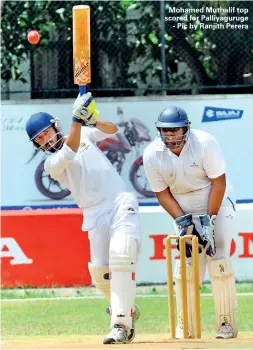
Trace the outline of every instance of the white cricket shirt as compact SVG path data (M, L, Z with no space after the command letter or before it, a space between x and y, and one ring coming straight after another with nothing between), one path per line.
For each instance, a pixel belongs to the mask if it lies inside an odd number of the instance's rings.
M216 178L225 173L225 164L223 156L217 142L213 136L203 130L190 129L189 137L180 155L178 156L171 152L164 144L160 137L153 141L144 151L143 157L145 172L152 189L155 192L159 192L169 187L172 194L179 204L185 213L202 213L206 212L208 203L208 197L211 187L211 178ZM225 196L228 196L228 185Z
M126 192L126 187L122 179L114 167L100 149L96 146L96 142L100 141L108 137L114 136L111 134L106 134L95 128L87 127L82 127L81 132L81 139L80 146L77 153L65 144L61 150L46 159L45 165L45 169L50 175L53 178L70 190L73 198L80 208L93 208L101 203L106 203L116 197L119 193Z

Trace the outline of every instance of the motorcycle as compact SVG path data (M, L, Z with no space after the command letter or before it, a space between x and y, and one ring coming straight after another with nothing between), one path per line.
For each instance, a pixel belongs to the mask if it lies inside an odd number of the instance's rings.
M98 146L104 153L117 170L119 174L121 174L123 165L126 159L126 154L132 152L132 149L135 148L136 154L136 158L130 168L129 177L134 188L137 192L146 197L153 197L154 193L149 189L149 185L145 175L142 156L140 154L140 147L143 142L150 142L151 138L149 134L149 130L146 125L136 118L131 118L130 121L125 121L122 108L118 106L117 113L120 119L120 123L118 123L118 127L123 129L123 133L118 133L110 138L104 140L99 143Z
M117 107L117 115L119 116L120 120L118 127L123 129L122 133L118 133L110 138L107 138L97 144L98 148L104 153L119 173L120 175L126 158L126 154L130 153L134 147L136 154L136 158L130 168L129 175L130 180L135 190L142 195L146 197L154 197L154 193L150 189L145 175L142 156L140 154L140 147L142 143L151 141L151 138L149 134L149 129L138 118L131 118L130 121L124 121L123 111L121 107ZM40 193L49 198L55 200L60 200L70 195L70 191L62 186L59 182L53 179L44 169L44 165L47 155L45 154L35 171L35 184ZM36 155L39 152L36 150L31 158L28 162L30 162Z

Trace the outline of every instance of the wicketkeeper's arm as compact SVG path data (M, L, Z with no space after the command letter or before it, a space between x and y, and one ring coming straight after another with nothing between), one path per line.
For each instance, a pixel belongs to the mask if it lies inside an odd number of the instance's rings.
M175 219L179 217L184 215L184 213L182 209L178 203L174 198L172 195L170 190L169 187L164 190L160 192L155 192L157 198L162 207Z
M211 184L211 189L209 194L208 203L208 214L211 218L212 215L217 215L219 210L222 203L225 192L226 186L226 178L225 174L222 175L216 178L210 178Z

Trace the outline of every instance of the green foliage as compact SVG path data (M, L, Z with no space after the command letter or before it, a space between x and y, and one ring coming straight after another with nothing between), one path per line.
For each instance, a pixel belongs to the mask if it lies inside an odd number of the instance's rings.
M162 45L162 29L160 9L161 1L114 1L85 1L91 8L92 82L94 88L100 88L105 75L113 75L111 87L139 89L144 94L150 89L161 91L162 73L161 51ZM250 28L246 37L244 31L229 30L223 31L204 30L199 28L183 30L174 28L172 23L165 23L165 51L166 83L167 87L185 87L193 85L207 85L243 83L243 74L246 64L252 60L253 40L253 15L249 21ZM34 55L38 55L46 50L55 48L62 53L60 72L66 60L70 59L72 43L72 7L81 1L55 1L37 0L35 1L4 1L2 11L2 49L1 76L4 81L15 80L25 81L23 73L19 68L21 63ZM165 16L168 16L168 6L189 8L205 6L217 6L214 1L171 1L165 3ZM39 45L32 45L28 43L26 36L30 29L37 29L42 37ZM249 7L253 12L253 4L235 1L233 6L242 7ZM72 70L72 62L60 75L64 76ZM228 7L230 1L220 1L219 6ZM110 62L108 72L104 62L106 58Z
M48 34L52 23L50 19L47 15L47 10L51 2L45 1L22 1L18 2L14 1L5 1L2 10L3 14L1 31L2 33L2 41L1 43L2 47L1 76L2 79L7 82L10 80L19 80L23 82L26 82L22 71L19 70L19 65L25 60L27 60L30 54L34 49L27 40L27 33L32 29L37 29L43 38L39 45L40 47L47 46L48 42ZM32 15L35 13L39 14L36 16Z

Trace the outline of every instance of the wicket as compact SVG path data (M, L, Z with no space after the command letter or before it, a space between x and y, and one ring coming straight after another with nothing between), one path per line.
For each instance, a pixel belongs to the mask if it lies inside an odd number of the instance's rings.
M167 278L168 292L168 300L169 316L171 339L175 338L176 334L176 326L174 304L173 282L172 259L172 240L179 239L180 260L181 280L181 288L183 315L183 331L184 339L187 339L189 337L188 332L188 311L186 269L186 239L192 239L192 255L193 277L194 299L194 320L195 338L201 338L201 326L200 303L199 269L198 239L196 236L188 235L180 237L176 235L172 235L167 237L165 241L166 253Z

